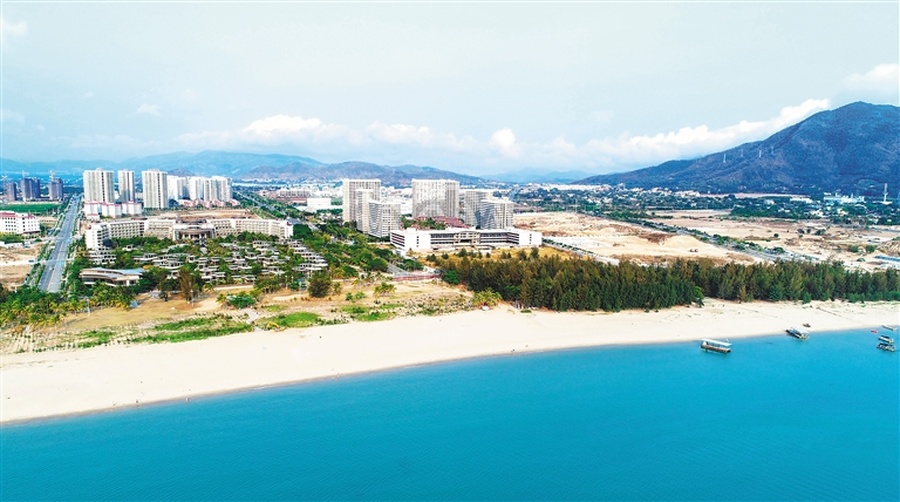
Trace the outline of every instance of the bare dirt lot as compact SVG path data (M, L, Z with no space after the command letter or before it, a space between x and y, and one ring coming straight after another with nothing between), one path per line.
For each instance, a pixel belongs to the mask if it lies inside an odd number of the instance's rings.
M751 256L731 251L703 242L692 236L660 232L621 222L574 213L524 213L515 215L515 227L542 232L544 237L588 251L600 256L646 264L655 263L673 258L709 258L719 262L732 262L750 263L757 260Z
M754 242L767 249L781 248L789 252L808 256L818 260L841 261L848 267L870 270L883 266L884 262L876 256L900 256L900 241L891 241L900 238L900 230L888 227L856 228L835 225L827 220L806 220L796 221L762 218L729 218L727 212L699 210L689 211L658 212L659 219L653 221L669 225L698 230L711 235L719 235Z
M35 264L29 260L35 260L40 250L40 245L32 245L28 248L14 247L0 247L0 283L7 288L16 287L22 284L25 278Z

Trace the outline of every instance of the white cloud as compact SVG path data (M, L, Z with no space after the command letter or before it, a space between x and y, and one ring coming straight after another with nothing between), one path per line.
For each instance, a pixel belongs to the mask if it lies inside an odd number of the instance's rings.
M886 93L896 93L900 83L900 64L880 64L863 74L856 73L849 76L843 82L845 87L854 90L859 90L874 91Z
M518 158L521 153L521 148L516 142L516 136L510 128L504 128L494 132L489 141L489 145L500 152L504 157L513 158Z
M12 23L1 17L0 18L0 40L7 42L10 38L21 37L27 33L27 24L23 21L16 23Z
M439 131L429 126L376 122L361 130L338 124L327 123L320 119L280 114L256 120L242 129L191 133L180 135L177 140L189 148L226 148L288 146L307 151L327 152L345 158L362 157L375 162L394 161L424 164L431 163L451 168L447 161L468 165L522 167L596 168L606 170L644 167L669 160L688 158L734 147L742 143L760 140L817 112L829 108L829 101L824 99L809 99L798 105L785 107L775 116L765 120L755 121L744 120L732 125L715 129L703 124L650 135L623 135L593 139L577 145L559 136L547 142L521 143L511 128L499 128L486 140ZM403 147L398 157L398 146Z
M25 123L25 115L19 112L13 110L7 109L0 109L0 122L12 122Z
M137 108L136 113L142 115L147 115L160 116L160 106L156 104L150 104L144 103Z

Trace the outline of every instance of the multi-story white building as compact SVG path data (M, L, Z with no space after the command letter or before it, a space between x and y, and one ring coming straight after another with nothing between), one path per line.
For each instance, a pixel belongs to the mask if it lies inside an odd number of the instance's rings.
M482 229L505 229L513 227L513 223L514 205L512 201L499 199L486 199L479 202L478 219L478 226Z
M218 201L225 202L232 200L232 195L231 182L230 178L219 176L204 179L204 196L202 200L214 202Z
M459 218L459 182L452 180L420 180L412 179L412 217L442 217Z
M88 218L95 219L100 217L117 218L124 216L138 216L142 214L142 206L141 202L131 201L130 202L116 203L90 202L85 202L83 208L84 213Z
M442 230L418 230L413 227L401 230L391 231L391 243L404 252L414 250L414 251L449 250L457 248L483 248L487 249L509 247L534 247L542 245L542 233L512 228L496 230L481 230L457 228L453 228Z
M144 208L149 209L163 209L168 208L169 197L168 190L167 173L157 170L149 170L141 172Z
M359 189L355 191L355 207L354 211L355 215L355 222L357 230L365 233L369 233L370 215L370 203L379 200L375 198L373 190L367 189Z
M63 188L63 181L59 178L52 175L52 172L51 175L48 187L48 198L51 200L61 201L63 198L64 189Z
M83 201L88 202L115 203L115 196L113 180L113 172L97 168L98 169L84 171L83 175L84 193Z
M147 236L178 240L187 239L200 240L211 237L238 234L244 232L260 233L286 239L293 237L293 226L286 220L226 218L197 221L186 221L162 218L148 218L150 219L106 221L92 223L85 233L85 244L88 249L98 249L106 247L105 241L111 239Z
M188 182L189 178L167 174L167 188L169 199L179 200L188 198Z
M493 191L485 189L469 189L461 191L461 218L466 225L475 226L479 225L478 213L481 201L488 199L493 197Z
M360 222L357 212L363 208L358 204L359 190L370 190L366 193L370 200L380 200L381 188L381 182L377 179L344 179L342 182L342 193L343 197L342 204L342 217L344 222Z
M126 202L134 202L136 199L136 191L134 171L126 170L119 170L117 173L118 182L119 202L125 203Z
M367 234L380 238L389 237L392 231L401 229L401 210L399 202L385 201L368 201L368 215L369 217Z
M203 200L205 197L205 178L197 176L193 176L188 179L188 200Z
M21 235L28 234L39 233L40 227L39 221L37 217L33 215L25 213L19 213L11 211L0 211L0 233L8 233Z

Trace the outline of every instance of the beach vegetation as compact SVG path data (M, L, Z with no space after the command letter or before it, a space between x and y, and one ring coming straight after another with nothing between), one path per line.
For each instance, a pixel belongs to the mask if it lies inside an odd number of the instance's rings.
M316 298L323 298L329 295L332 290L332 282L327 273L319 271L315 273L310 277L307 289L310 296Z
M151 343L178 342L203 339L251 331L254 328L252 324L235 320L226 316L213 316L211 317L200 317L187 319L170 323L165 323L155 326L152 333L147 335L134 338L130 341L141 343Z
M516 302L527 308L537 307L560 311L575 310L617 311L627 309L646 309L653 310L679 305L702 304L704 298L716 298L733 301L780 300L792 301L854 299L869 301L900 301L900 271L891 269L868 272L846 269L839 263L811 263L788 261L747 265L732 263L717 265L713 261L704 259L694 261L680 260L658 266L642 266L626 261L613 265L582 258L564 259L558 256L534 257L522 252L507 260L487 260L474 258L470 255L439 260L445 282L458 281L476 293L488 291L497 292L505 301Z
M309 312L295 312L293 313L283 314L267 319L266 328L270 329L303 328L319 324L320 318L317 314Z

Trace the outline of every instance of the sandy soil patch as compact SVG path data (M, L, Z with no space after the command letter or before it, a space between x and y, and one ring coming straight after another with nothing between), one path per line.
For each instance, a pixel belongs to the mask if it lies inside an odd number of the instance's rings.
M679 235L651 230L634 225L597 217L572 213L524 213L515 215L515 227L543 232L544 236L559 242L577 247L604 257L629 260L645 264L656 263L674 258L709 258L719 262L731 261L749 263L756 262L755 258L703 242L690 235Z

